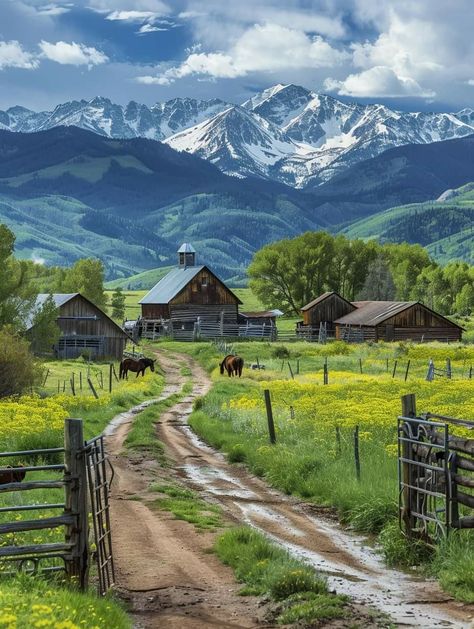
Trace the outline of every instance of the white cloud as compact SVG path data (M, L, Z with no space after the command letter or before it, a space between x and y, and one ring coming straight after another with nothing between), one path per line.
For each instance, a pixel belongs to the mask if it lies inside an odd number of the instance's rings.
M115 10L107 15L106 19L112 21L122 21L141 22L157 18L161 14L151 11L125 10Z
M358 73L348 75L343 81L339 81L332 79L327 79L324 84L324 89L337 92L338 94L356 97L432 97L436 94L433 91L424 89L413 79L409 77L398 76L392 69L386 66L376 66Z
M52 3L50 3L45 5L41 6L37 9L37 13L40 15L55 16L62 15L62 14L70 12L72 5L70 4L59 5Z
M54 44L43 40L39 45L43 57L60 64L65 65L76 65L74 66L86 65L90 68L96 65L102 64L108 61L108 57L102 52L93 47L89 47L76 42L68 43L63 41L59 41Z
M7 68L35 69L39 66L39 62L36 56L24 50L21 44L15 40L10 41L0 41L0 70Z
M146 23L141 26L137 32L139 34L146 34L156 32L164 31L168 31L170 29L165 27L161 27L148 23Z
M466 81L467 84L471 86L474 86L474 79L470 79Z
M244 32L227 52L193 53L189 54L185 61L179 65L168 69L156 78L162 80L161 84L168 84L180 78L192 75L200 75L216 78L234 78L248 75L253 72L272 72L291 69L332 67L340 63L350 55L333 47L319 36L311 37L300 30L291 29L275 24L257 24Z

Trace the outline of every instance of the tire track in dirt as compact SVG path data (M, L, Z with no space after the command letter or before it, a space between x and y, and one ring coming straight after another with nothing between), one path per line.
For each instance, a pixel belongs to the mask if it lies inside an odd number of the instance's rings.
M237 596L240 588L236 583L232 571L221 563L216 556L208 553L214 539L210 533L198 533L191 524L174 519L170 514L153 509L151 502L157 498L149 489L150 481L159 480L162 471L157 463L146 458L127 455L123 445L134 415L151 403L147 402L132 410L117 416L105 431L107 449L115 471L111 494L111 517L117 588L120 595L128 604L136 627L180 629L249 628L261 624L264 608L258 606L257 600ZM166 365L166 386L158 402L180 391L183 380L178 362L169 360ZM209 383L197 378L193 392L180 405L184 404L190 409L195 396L204 392Z
M165 444L167 453L176 463L176 470L184 482L202 493L204 497L220 505L229 517L237 523L246 523L263 532L297 556L306 560L327 576L329 585L339 593L348 594L361 604L372 606L390 615L398 626L410 626L431 629L436 627L469 628L474 614L474 607L457 603L439 589L436 583L386 568L378 554L366 544L364 538L345 532L335 521L321 515L317 508L289 497L268 487L266 483L250 474L243 465L230 465L222 455L203 443L186 424L192 409L193 398L209 391L211 383L205 371L187 356L179 356L192 369L194 385L192 394L164 413L158 426L158 437ZM171 372L176 359L160 353L160 361L166 372Z

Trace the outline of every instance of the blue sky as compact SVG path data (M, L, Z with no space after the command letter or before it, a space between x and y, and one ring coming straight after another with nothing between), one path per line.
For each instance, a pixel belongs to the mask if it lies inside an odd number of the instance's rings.
M133 100L148 104L178 96L191 96L241 102L257 91L277 83L294 83L344 99L365 102L381 102L400 109L415 110L456 110L473 105L474 84L473 0L290 0L0 0L0 109L18 104L35 109L50 109L60 102L103 95L121 104Z

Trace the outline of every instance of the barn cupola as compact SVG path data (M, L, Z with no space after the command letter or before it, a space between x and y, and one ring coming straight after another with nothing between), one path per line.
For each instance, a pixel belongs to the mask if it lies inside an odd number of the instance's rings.
M183 243L178 250L178 259L179 267L182 268L194 267L196 264L196 252L192 245L188 243Z

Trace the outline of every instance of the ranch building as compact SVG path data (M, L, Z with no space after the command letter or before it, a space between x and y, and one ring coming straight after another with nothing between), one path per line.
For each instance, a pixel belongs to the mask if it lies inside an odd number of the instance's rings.
M355 306L336 292L333 291L324 293L306 305L300 310L303 317L303 321L297 324L297 334L300 336L314 336L319 334L320 329L323 329L328 336L334 337L336 332L334 321L339 318L350 313L355 310Z
M240 299L206 266L196 264L196 251L190 244L185 243L178 249L178 266L173 269L154 286L140 301L141 313L140 327L142 336L154 338L167 335L185 340L201 337L230 336L238 336L238 322Z
M53 349L55 356L59 358L75 358L84 353L89 353L94 359L113 358L121 360L127 341L132 339L108 315L79 293L70 294L53 294L52 297L58 310L57 324L62 334ZM27 332L32 329L33 319L35 312L40 309L49 296L48 294L39 294L27 321Z
M413 301L402 302L388 301L359 301L353 303L355 310L335 320L336 332L336 338L348 340L367 341L399 341L403 340L422 341L440 341L444 342L461 341L463 328L419 302Z
M413 301L398 302L394 301L358 301L350 302L335 292L326 292L302 308L303 321L297 324L297 335L315 337L323 328L326 336L353 342L374 341L382 340L387 341L411 340L416 341L459 341L462 337L463 328L419 302Z

